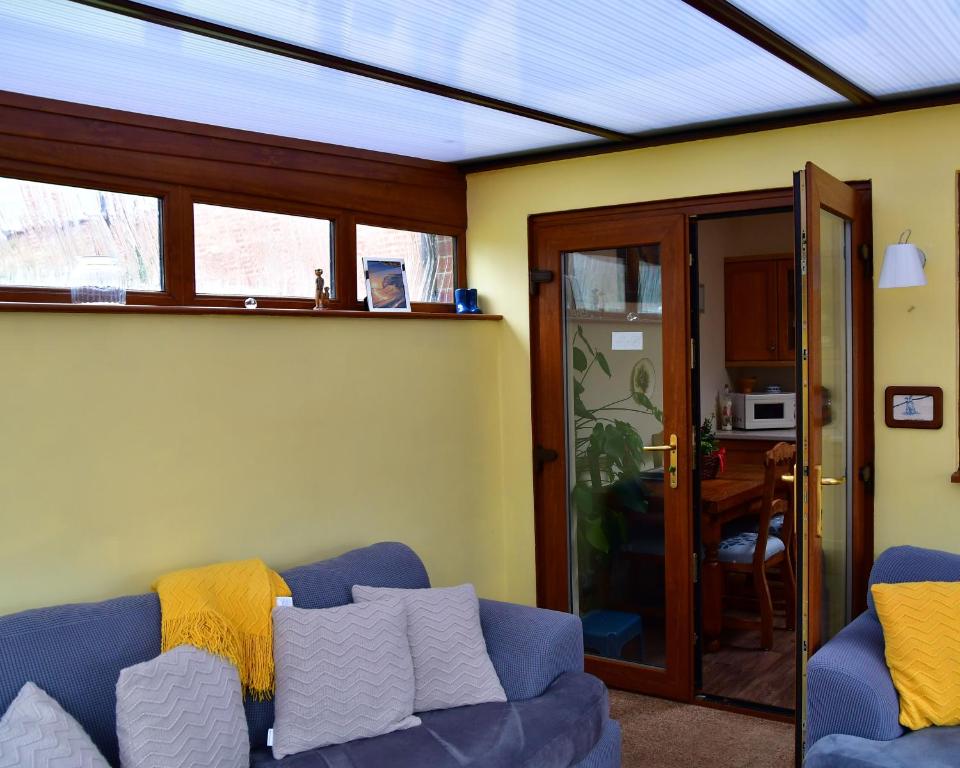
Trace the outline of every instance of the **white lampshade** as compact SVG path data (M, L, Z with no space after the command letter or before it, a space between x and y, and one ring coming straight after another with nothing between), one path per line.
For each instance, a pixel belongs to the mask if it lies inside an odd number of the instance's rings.
M916 245L908 243L900 243L886 246L879 284L879 288L894 288L922 286L927 284L924 268L926 257Z

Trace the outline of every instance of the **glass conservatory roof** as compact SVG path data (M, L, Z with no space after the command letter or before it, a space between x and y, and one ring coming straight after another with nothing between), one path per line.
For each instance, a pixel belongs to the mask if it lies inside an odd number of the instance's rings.
M462 162L593 144L627 142L657 133L813 111L826 114L910 94L960 85L960 49L950 43L960 35L960 8L947 0L922 0L907 4L884 0L816 0L808 4L771 0L737 0L721 15L708 0L276 0L154 0L6 0L0 6L0 86L2 90L191 121L450 162Z

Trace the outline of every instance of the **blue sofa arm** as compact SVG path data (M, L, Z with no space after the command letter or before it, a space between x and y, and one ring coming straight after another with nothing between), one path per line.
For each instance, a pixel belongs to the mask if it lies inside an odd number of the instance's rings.
M579 618L571 614L501 602L480 599L480 614L482 629L488 651L509 701L539 697L560 674L570 671L582 671L584 658L582 626Z
M810 659L808 667L808 722L807 749L823 737L832 734L845 734L883 741L898 738L905 731L899 723L899 701L885 659L882 627L874 614L867 610L828 642Z

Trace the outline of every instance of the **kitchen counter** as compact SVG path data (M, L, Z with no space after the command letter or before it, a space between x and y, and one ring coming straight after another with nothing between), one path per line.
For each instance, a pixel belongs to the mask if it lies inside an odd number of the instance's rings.
M741 430L736 430L729 431L716 431L717 439L724 440L763 441L773 441L796 442L796 429Z

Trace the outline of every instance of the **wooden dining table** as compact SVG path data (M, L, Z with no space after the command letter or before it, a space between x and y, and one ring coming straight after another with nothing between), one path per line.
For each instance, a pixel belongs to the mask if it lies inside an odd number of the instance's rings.
M762 465L746 464L729 466L716 479L701 480L701 541L703 546L704 558L701 570L702 587L701 592L703 647L706 651L718 651L723 625L723 570L718 558L718 552L724 525L748 514L754 502L762 499L764 482L764 469Z
M764 467L758 464L729 465L716 479L701 480L701 541L704 555L700 576L702 582L701 597L703 648L707 651L719 650L723 625L723 570L718 558L718 550L723 537L724 524L748 515L753 502L762 499L764 479ZM662 477L654 482L648 482L645 489L649 499L662 504L663 492Z

